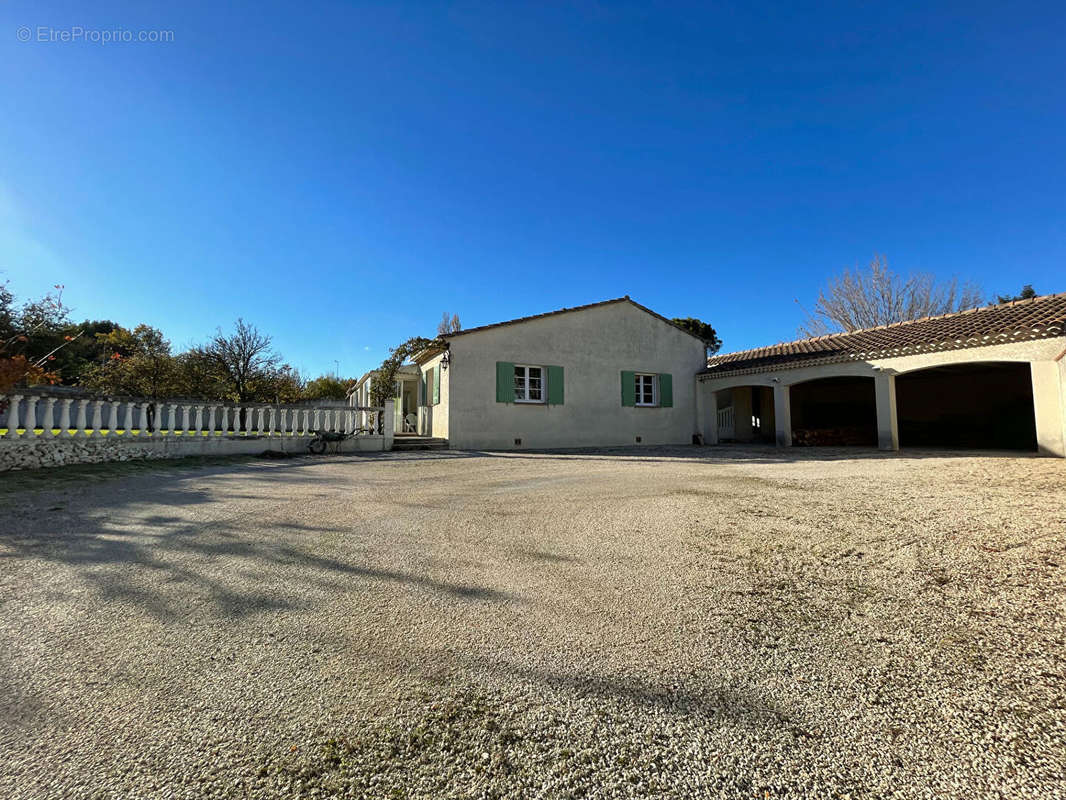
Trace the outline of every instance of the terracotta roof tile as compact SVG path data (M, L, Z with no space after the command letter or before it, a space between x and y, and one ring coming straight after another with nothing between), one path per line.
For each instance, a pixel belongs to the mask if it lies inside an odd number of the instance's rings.
M708 367L704 374L717 374L749 369L784 368L810 362L860 360L964 348L1051 337L1066 336L1066 292L971 309L960 312L908 321L845 333L839 333L713 356L708 361Z

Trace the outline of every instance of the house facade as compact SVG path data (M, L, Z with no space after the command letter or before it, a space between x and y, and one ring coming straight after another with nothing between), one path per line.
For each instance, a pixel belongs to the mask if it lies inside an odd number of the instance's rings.
M706 358L705 343L660 315L626 297L443 335L441 345L416 355L397 375L396 434L435 437L458 449L560 448L663 444L767 442L781 446L808 445L1014 449L1066 457L1066 293L866 330L803 340ZM368 405L373 373L363 377L350 398L354 405Z

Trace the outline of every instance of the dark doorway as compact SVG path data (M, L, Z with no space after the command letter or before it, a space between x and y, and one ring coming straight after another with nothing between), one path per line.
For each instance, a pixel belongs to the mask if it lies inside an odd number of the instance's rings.
M896 376L897 410L901 447L930 446L956 448L1006 449L1034 451L1037 447L1030 364L1009 362L954 365L926 369Z
M833 445L877 446L876 405L874 379L865 377L832 377L796 384L790 387L793 444L800 446Z

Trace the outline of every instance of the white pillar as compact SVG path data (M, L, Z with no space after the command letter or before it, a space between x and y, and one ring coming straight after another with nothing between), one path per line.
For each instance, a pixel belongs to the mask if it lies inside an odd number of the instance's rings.
M383 450L391 450L395 435L394 400L390 399L385 401L383 435L384 435Z
M1040 361L1031 363L1032 390L1037 443L1038 451L1042 454L1051 456L1066 457L1066 361Z
M37 422L37 413L36 408L39 400L39 396L30 396L26 398L26 407L24 417L24 425L25 435L31 437L35 436L35 430Z
M44 400L44 407L43 436L49 438L56 437L53 431L54 413L54 406L57 399L53 397L46 397Z
M140 436L151 437L152 435L152 427L149 422L149 411L150 403L146 402L143 402L138 405L140 420Z
M242 430L241 406L237 405L234 409L233 426L233 432L235 436L239 436Z
M187 405L182 406L181 429L182 433L187 433L190 429L190 414L191 406Z
M87 426L87 408L90 401L83 399L79 399L74 424L76 437L83 438L88 435L86 430Z
M269 435L273 436L276 430L276 410L272 405L267 412L267 431Z
M126 436L133 436L133 403L126 402L125 405L122 424L123 434Z
M209 406L207 429L210 436L214 436L216 431L216 405L213 404Z
M700 389L703 404L702 417L704 430L702 431L705 444L710 445L719 445L717 391L701 384Z
M264 435L265 413L265 407L259 407L257 411L257 425L256 427L258 435Z
M174 432L180 429L179 410L179 405L175 403L176 404L169 404L170 408L169 411L168 430L170 434L174 434Z
M102 408L104 401L100 400L91 401L93 406L92 421L92 427L94 435L98 436L103 425Z
M775 429L776 440L777 446L786 447L792 446L792 431L790 397L790 387L775 382L773 387L774 395Z
M73 401L73 398L64 398L59 401L61 406L60 413L60 418L58 426L59 430L59 436L66 438L70 437L69 428L70 430L70 407Z
M229 410L228 406L223 405L221 411L221 418L220 425L221 435L227 435L229 423Z
M890 450L895 451L899 449L899 439L896 394L895 375L890 373L880 372L874 376L875 386L875 398L878 435L878 447L883 450Z
M19 413L22 396L15 394L8 397L7 426L5 438L11 439L18 438Z
M204 405L198 405L194 407L195 417L194 425L197 436L201 436L203 429L203 417Z

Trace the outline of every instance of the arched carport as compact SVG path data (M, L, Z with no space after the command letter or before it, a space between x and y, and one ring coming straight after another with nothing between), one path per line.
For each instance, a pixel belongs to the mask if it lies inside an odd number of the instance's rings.
M958 449L1011 449L1029 451L1037 451L1036 426L1031 367L1028 362L1009 361L943 364L898 374L895 378L900 447L934 447Z
M839 375L811 379L790 385L791 431L792 444L802 446L877 446L878 438L875 381L873 376Z
M737 387L759 387L772 395L776 444L846 444L852 430L854 443L874 443L888 451L906 447L976 448L1034 450L1047 455L1066 456L1066 293L1062 293L935 317L714 356L697 378L698 424L706 442L718 442L717 399Z

